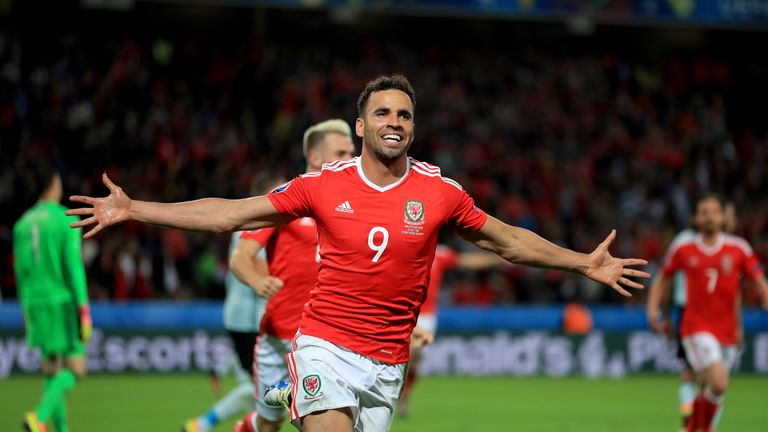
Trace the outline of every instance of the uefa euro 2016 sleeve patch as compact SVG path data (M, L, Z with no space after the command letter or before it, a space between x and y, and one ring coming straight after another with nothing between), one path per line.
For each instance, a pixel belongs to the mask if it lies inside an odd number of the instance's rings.
M281 193L287 190L290 186L292 182L293 181L290 181L286 183L280 186L279 186L270 192L271 193Z

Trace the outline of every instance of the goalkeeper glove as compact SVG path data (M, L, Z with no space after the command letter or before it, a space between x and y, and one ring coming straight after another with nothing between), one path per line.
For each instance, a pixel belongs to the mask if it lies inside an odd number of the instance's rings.
M92 320L90 312L90 309L88 305L84 305L79 308L79 332L80 338L82 342L87 343L91 336L93 328Z

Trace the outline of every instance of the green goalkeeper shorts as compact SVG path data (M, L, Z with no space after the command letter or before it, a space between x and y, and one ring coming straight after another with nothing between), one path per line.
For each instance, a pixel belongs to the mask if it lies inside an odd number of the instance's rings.
M24 306L24 314L27 344L34 347L39 347L44 357L60 356L69 357L84 355L85 351L85 344L80 340L77 308L70 301L61 303L43 303Z

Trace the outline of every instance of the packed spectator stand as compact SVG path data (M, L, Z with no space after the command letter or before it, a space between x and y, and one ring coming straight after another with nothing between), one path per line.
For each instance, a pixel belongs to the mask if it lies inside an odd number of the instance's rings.
M647 257L654 271L670 239L689 222L691 198L704 191L717 191L735 203L738 215L737 233L747 238L764 261L768 256L768 132L750 112L764 98L744 104L744 97L768 95L765 82L757 88L768 67L765 57L733 65L726 54L702 43L700 48L672 51L665 58L646 59L633 41L625 51L589 38L575 41L563 30L544 30L547 41L563 41L562 46L536 41L523 30L514 32L514 42L490 44L482 32L469 41L449 38L442 44L416 42L404 34L389 38L378 37L375 30L354 43L343 40L343 25L324 37L307 37L297 43L277 31L234 30L209 37L182 26L171 31L155 23L144 30L108 32L108 13L97 30L62 24L47 35L21 25L0 30L0 279L2 297L15 297L10 241L13 222L32 202L29 171L41 157L58 161L67 193L101 194L100 174L105 171L134 198L170 202L209 196L238 198L248 196L255 183L271 175L293 176L303 171L300 139L306 126L335 116L354 122L356 96L366 81L379 74L401 72L408 76L417 91L415 158L441 166L443 174L459 181L486 212L576 250L589 251L614 227L620 232L615 248L621 255ZM229 236L165 230L129 223L83 244L91 294L95 299L221 298ZM524 302L613 302L626 301L588 280L557 272L512 267L480 273L455 272L446 279L443 302L485 305ZM444 241L464 250L474 247L447 233ZM293 18L268 14L262 16L294 24ZM757 304L754 292L747 290L746 304ZM415 26L418 18L409 18L404 26ZM494 28L516 25L508 22L494 24ZM434 19L422 25L441 27ZM492 37L510 35L496 29ZM296 30L306 37L311 30Z

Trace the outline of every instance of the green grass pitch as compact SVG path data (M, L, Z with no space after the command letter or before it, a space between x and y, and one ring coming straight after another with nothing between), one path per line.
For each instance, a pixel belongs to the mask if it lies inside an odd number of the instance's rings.
M619 380L572 378L425 378L419 382L414 392L411 417L396 420L392 431L397 432L482 432L500 431L592 432L613 431L674 432L679 426L676 404L676 379L672 376L652 376L648 375ZM184 419L204 412L216 398L203 375L92 375L77 387L69 399L70 426L74 432L110 431L178 431ZM765 430L768 419L768 409L765 404L768 393L768 377L745 375L733 378L720 431L752 431ZM43 382L38 376L16 376L0 381L0 431L19 431L22 414L36 403ZM216 430L229 431L233 422L229 421ZM282 430L295 430L287 424Z

